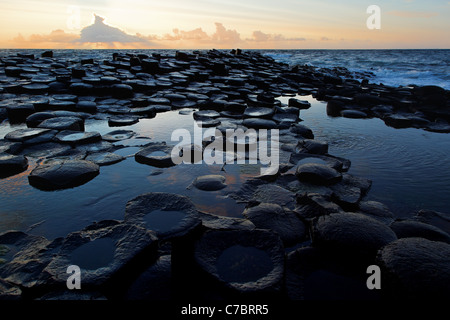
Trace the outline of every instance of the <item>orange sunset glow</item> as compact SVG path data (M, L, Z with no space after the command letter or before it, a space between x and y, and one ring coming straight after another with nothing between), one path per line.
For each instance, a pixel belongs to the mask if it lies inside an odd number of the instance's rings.
M200 0L190 1L172 0L163 2L136 0L127 1L101 0L86 1L80 0L63 1L49 0L3 0L0 5L0 48L45 48L62 49L66 48L87 49L118 48L153 49L225 48L237 47L246 48L301 49L310 48L339 49L366 48L370 49L385 48L450 48L450 24L448 18L450 11L450 1L431 1L423 2L411 0L370 2L366 1L347 1L343 2L302 0L260 1L210 1ZM365 25L370 15L365 11L372 3L380 7L380 29L372 30Z

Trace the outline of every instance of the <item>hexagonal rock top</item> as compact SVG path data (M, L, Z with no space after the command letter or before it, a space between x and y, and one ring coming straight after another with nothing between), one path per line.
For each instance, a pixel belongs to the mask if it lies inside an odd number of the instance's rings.
M259 229L253 230L215 230L206 232L203 236L197 243L195 249L195 261L201 268L225 287L244 294L265 293L275 293L280 291L284 268L284 247L278 235L272 231Z
M174 166L171 155L172 147L167 146L165 142L159 143L153 143L143 149L135 154L135 158L136 162L149 165L156 167L163 168Z
M220 190L226 187L227 186L225 182L226 178L224 176L220 175L205 175L203 176L197 177L192 183L197 189L205 191L215 191Z
M99 166L91 161L81 160L55 160L47 160L40 164L34 169L33 169L28 177L30 185L42 190L54 190L72 188L88 182L99 174Z
M347 252L366 254L370 255L380 248L397 239L397 237L391 229L383 223L362 214L345 212L347 213L334 213L319 217L313 227L312 233L313 245L318 247Z
M17 174L24 171L28 168L28 160L23 156L17 156L5 153L0 153L0 179L3 178L13 175Z
M201 220L193 203L185 196L175 194L158 192L153 192L141 195L129 201L126 206L125 221L134 224L139 225L155 232L159 239L166 240L178 238L186 235L201 225Z
M436 298L441 299L450 296L450 245L446 243L438 241L432 241L422 238L415 237L399 239L389 244L380 250L377 257L377 261L382 269L382 274L386 274L385 290L395 298Z
M67 268L71 265L77 265L81 271L81 286L85 289L98 289L107 284L114 290L114 281L122 282L126 278L133 278L131 270L138 268L141 263L148 263L156 259L157 243L157 237L149 230L133 225L113 221L113 223L98 223L76 232L71 233L66 236L57 255L43 271L44 275L49 277L49 281L65 286L68 277Z
M301 181L322 185L330 185L339 182L342 178L342 174L336 170L326 165L315 163L305 163L297 167L296 174L297 178Z

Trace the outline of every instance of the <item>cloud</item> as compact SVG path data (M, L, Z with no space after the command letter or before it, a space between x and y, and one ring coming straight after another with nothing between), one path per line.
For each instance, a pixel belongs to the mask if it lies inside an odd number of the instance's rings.
M261 42L284 41L307 41L305 40L307 39L298 37L299 38L287 38L284 36L280 34L268 34L258 30L259 31L254 31L252 34L252 38L246 40L252 41Z
M210 36L200 28L196 28L196 29L188 31L185 31L177 29L173 29L173 35L169 34L165 34L163 37L164 40L209 40Z
M429 12L409 11L401 11L395 10L397 11L391 11L387 12L387 14L392 16L406 18L429 18L440 15L436 12Z
M76 40L76 42L83 43L103 43L107 44L114 45L114 43L120 43L124 44L131 43L145 43L150 44L148 39L134 35L130 35L123 31L118 28L113 27L108 25L104 23L104 18L94 14L95 20L93 24L82 29L80 35L79 39Z
M215 32L211 34L206 33L202 28L198 28L187 31L177 29L173 29L171 34L166 34L161 37L156 36L152 38L152 40L165 42L167 47L175 47L180 44L188 42L192 45L200 47L210 47L214 46L218 48L229 48L241 44L245 42L236 30L228 29L221 23L217 22L215 24L216 28ZM173 42L174 43L166 44L169 42Z
M17 48L43 48L47 47L56 48L68 48L73 47L73 42L79 39L79 35L70 33L66 33L64 30L59 29L51 31L49 34L33 34L26 38L21 34L20 34L11 40Z
M240 47L245 48L297 48L305 45L312 40L300 37L287 37L281 34L274 34L266 33L260 30L253 31L250 38L243 38L237 30L228 28L219 22L215 22L215 32L207 33L200 27L190 30L173 29L171 33L160 35L143 35L138 33L131 35L121 29L106 24L104 18L94 14L95 19L92 24L81 29L80 34L68 33L61 29L55 30L47 34L33 34L27 38L20 34L10 41L18 48L52 48L56 49L71 48L87 49L91 48L126 49L169 48L180 49L184 48L199 49L206 49L210 48L225 49Z
M215 22L216 28L216 32L212 35L211 39L215 42L220 43L237 44L243 41L241 40L240 35L236 30L227 29L224 27L222 23Z

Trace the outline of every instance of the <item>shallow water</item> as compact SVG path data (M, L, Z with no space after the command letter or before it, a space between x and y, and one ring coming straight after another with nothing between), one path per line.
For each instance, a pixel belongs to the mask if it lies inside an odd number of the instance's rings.
M415 210L426 209L449 212L450 204L450 163L448 159L448 150L450 150L450 134L429 132L416 128L396 129L385 125L383 121L377 118L371 119L352 119L340 117L334 118L326 115L326 103L320 102L309 96L297 96L298 99L307 100L312 104L311 108L307 110L301 110L300 118L305 120L301 123L311 128L317 140L329 142L329 154L349 159L352 163L349 173L372 180L373 184L366 199L379 201L385 203L397 217L410 217ZM281 102L286 103L290 97L281 97Z
M259 166L231 164L225 166L226 171L222 171L222 165L191 164L182 164L163 170L136 162L132 155L140 149L137 147L125 147L114 152L124 156L131 156L119 163L100 167L100 175L83 185L75 188L50 192L38 190L29 185L27 177L36 164L31 158L28 170L20 174L0 180L0 222L0 232L11 230L29 231L33 234L42 235L50 239L63 236L71 232L80 230L93 222L108 219L123 220L126 202L146 192L168 192L189 196L199 210L225 216L242 217L243 204L238 204L232 199L224 197L225 191L237 190L247 177L259 175ZM180 115L177 110L158 114L154 119L141 119L140 123L120 128L137 132L139 136L146 137L145 143L164 141L174 146L178 141L171 142L171 134L174 129L185 128L192 133L194 121L191 115ZM220 191L208 192L189 187L195 178L206 174L223 174L226 178L227 188ZM97 131L103 135L118 128L108 127L107 121L86 121L85 131ZM13 129L4 122L0 128L0 138ZM131 140L125 145L134 145Z
M123 220L126 202L146 192L169 192L189 196L199 210L223 216L242 217L244 205L224 196L226 192L236 190L250 177L260 175L260 165L242 164L213 165L199 164L182 164L169 168L161 169L137 163L133 156L145 143L165 141L170 145L175 145L180 141L171 141L171 134L176 129L186 129L193 134L194 120L191 112L172 111L158 114L154 119L142 119L136 124L119 128L125 130L134 130L138 136L115 144L125 146L115 152L128 158L116 164L101 167L99 176L85 184L76 188L49 192L36 189L29 185L27 176L39 160L30 158L28 170L20 174L0 180L0 232L13 229L29 232L52 239L82 229L93 222L108 219ZM448 212L450 205L450 163L447 158L450 147L450 135L423 131L419 129L396 129L386 126L381 119L363 119L331 118L326 115L326 104L318 101L310 96L297 96L297 98L310 101L311 109L300 111L301 122L312 129L316 140L328 141L330 154L350 159L352 163L349 173L371 179L373 183L367 199L384 202L398 217L409 217L418 209L427 209ZM212 192L197 190L191 183L196 177L207 174L220 174L225 176L227 188ZM101 135L118 129L109 127L107 121L89 120L85 123L86 131L98 131ZM25 125L11 126L5 121L0 127L0 138L12 130L25 127ZM286 103L290 97L280 97L281 102Z

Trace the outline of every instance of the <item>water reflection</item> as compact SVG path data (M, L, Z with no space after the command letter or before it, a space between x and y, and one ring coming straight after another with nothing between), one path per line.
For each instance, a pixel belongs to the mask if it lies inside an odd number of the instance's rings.
M224 165L183 164L169 168L161 169L137 163L132 155L121 162L108 166L102 166L98 176L84 185L71 189L48 192L43 192L29 186L27 176L40 159L29 158L29 169L23 173L0 180L0 232L12 229L26 231L30 226L35 225L31 232L52 239L83 228L95 221L106 219L123 219L126 203L131 199L146 192L169 192L189 196L200 210L224 216L240 217L244 206L224 197L226 192L237 190L248 178L260 175L260 165L239 164L233 163ZM413 211L419 209L430 209L446 212L450 206L450 164L447 153L450 148L450 135L428 132L417 129L395 129L388 127L380 119L363 119L331 118L326 115L326 105L308 96L298 98L308 100L312 105L311 109L301 111L302 124L312 128L316 140L328 141L330 154L350 159L353 163L349 173L374 180L368 199L384 202L397 216L410 216ZM183 115L176 111L159 113L154 119L143 119L138 123L120 129L136 131L138 137L151 142L165 141L171 146L179 142L170 142L172 130L183 128L192 132L194 122L192 114ZM220 174L226 177L227 188L219 191L209 192L188 188L196 177L207 174ZM114 130L105 121L86 121L86 131L97 131L102 135ZM130 141L127 147L115 153L130 156L140 148ZM14 129L4 122L0 127L1 136ZM279 99L286 103L290 96Z
M304 120L303 124L311 128L315 135L315 139L328 142L330 154L350 159L352 163L349 173L371 179L373 183L367 199L383 202L399 217L410 217L416 210L427 209L448 212L450 205L450 163L447 159L450 148L450 134L428 132L417 128L396 129L386 126L381 119L361 119L335 118L326 116L326 103L319 102L310 96L296 96L296 98L309 101L313 107L307 110L301 110L300 117ZM284 103L288 102L289 97L283 97L279 99Z

